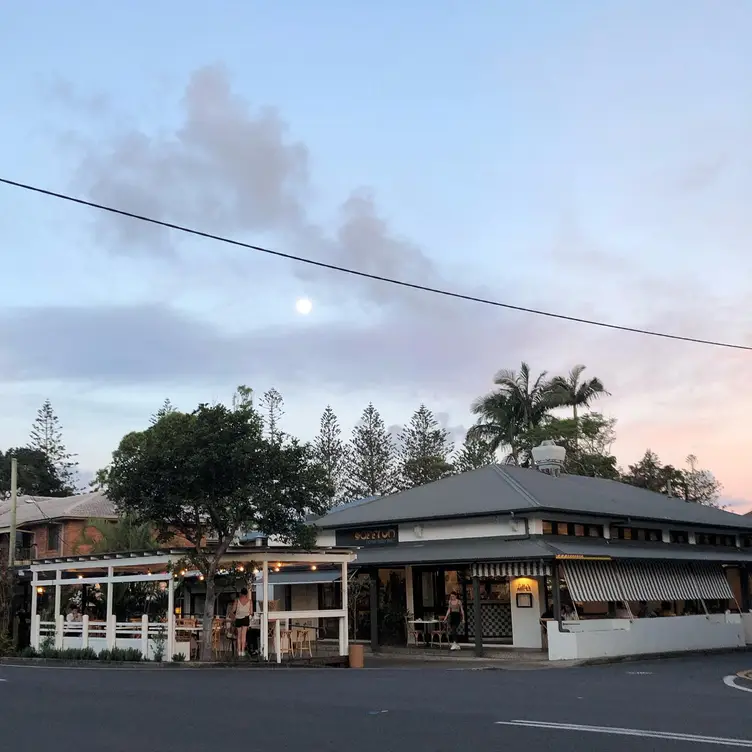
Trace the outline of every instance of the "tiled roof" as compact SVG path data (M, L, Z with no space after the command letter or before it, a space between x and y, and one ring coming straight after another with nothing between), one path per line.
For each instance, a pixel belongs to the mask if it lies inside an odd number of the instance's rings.
M17 509L17 523L20 528L25 524L41 522L47 520L99 518L104 519L117 519L118 516L111 501L102 492L92 492L61 498L22 496L18 498ZM10 525L10 500L5 500L0 503L0 531L7 530Z

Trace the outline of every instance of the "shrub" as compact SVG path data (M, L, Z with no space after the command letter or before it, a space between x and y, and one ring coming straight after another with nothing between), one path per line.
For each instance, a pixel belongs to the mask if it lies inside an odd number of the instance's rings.
M99 655L99 661L120 662L139 662L144 660L143 655L140 650L133 648L124 649L115 647L115 648L103 650Z
M185 654L181 653L177 653L172 656L172 661L177 663L181 663L186 661L186 657Z
M39 652L35 648L31 646L27 646L27 647L23 649L20 653L20 657L25 658L35 658L39 657Z

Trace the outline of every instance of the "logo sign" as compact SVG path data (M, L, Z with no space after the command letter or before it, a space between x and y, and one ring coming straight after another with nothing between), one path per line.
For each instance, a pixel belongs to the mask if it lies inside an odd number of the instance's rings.
M336 531L336 545L342 547L366 547L390 545L396 545L399 541L399 535L398 526L394 525L359 529L349 529Z

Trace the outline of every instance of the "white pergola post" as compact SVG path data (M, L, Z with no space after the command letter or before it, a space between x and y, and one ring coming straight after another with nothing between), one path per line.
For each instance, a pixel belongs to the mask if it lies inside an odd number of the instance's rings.
M168 582L168 599L167 628L168 632L167 637L167 650L166 661L172 661L172 657L175 653L175 598L174 577L171 576Z
M261 641L262 655L264 660L268 660L269 656L268 623L268 561L265 559L262 566L262 602Z
M113 617L114 595L114 566L109 566L107 570L107 596L106 619L106 630L107 648L111 650L116 645L116 625Z
M143 614L141 620L141 650L144 660L149 660L149 619L148 614Z
M89 648L89 624L90 618L86 613L82 619L82 648Z
M343 561L341 565L341 583L342 591L341 602L344 615L340 618L339 625L339 642L340 656L344 656L348 655L348 638L349 634L348 613L348 565L347 561Z
M62 572L58 571L56 575L54 590L55 614L54 620L55 624L55 639L54 643L56 648L62 648L63 644L63 623L61 611L62 611L62 582L61 578Z
M30 626L31 630L30 641L31 647L35 649L39 649L40 639L40 632L38 616L38 591L39 583L38 574L35 570L32 575L31 608L31 622Z

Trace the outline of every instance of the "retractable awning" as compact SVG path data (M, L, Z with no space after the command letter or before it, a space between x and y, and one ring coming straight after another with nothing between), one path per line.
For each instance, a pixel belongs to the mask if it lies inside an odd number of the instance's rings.
M531 577L550 575L551 571L551 567L549 563L541 561L506 561L504 562L480 563L472 564L471 571L472 575L482 578L511 577L522 577L526 576Z
M666 601L706 599L732 599L733 593L721 565L710 562L697 563L662 561L635 561L625 560L607 561L569 560L563 562L564 575L572 600L579 602L629 601Z
M268 585L289 585L322 584L332 583L341 579L341 572L334 570L325 570L321 571L306 571L274 573L268 573ZM261 581L257 577L257 582Z

